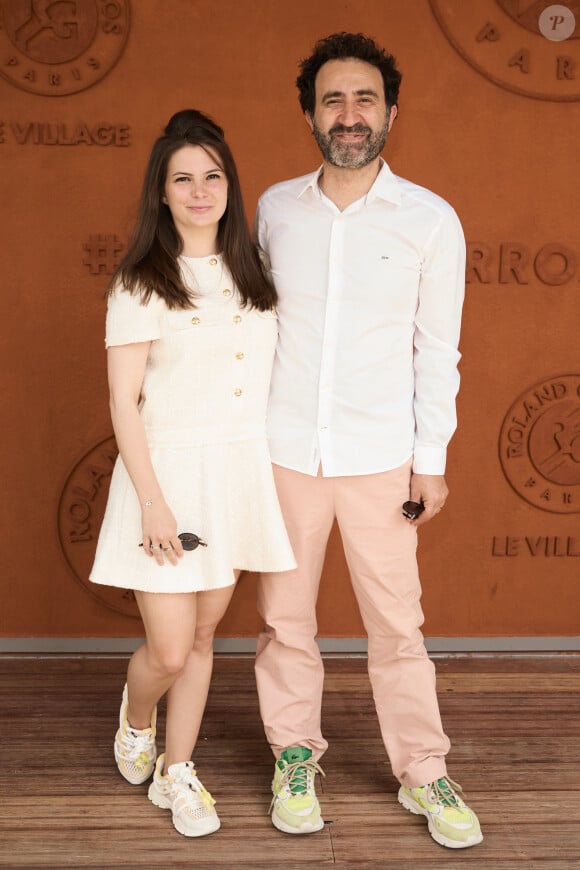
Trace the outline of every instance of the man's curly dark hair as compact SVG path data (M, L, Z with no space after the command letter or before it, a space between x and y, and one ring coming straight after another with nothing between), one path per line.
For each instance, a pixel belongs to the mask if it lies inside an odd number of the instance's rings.
M317 73L326 62L331 60L352 58L366 62L378 68L383 78L386 104L388 109L397 104L400 83L402 75L396 67L396 60L392 55L388 54L370 38L360 34L340 32L321 39L315 45L312 55L300 63L300 74L296 81L299 92L299 99L302 110L312 116L315 108L315 81Z

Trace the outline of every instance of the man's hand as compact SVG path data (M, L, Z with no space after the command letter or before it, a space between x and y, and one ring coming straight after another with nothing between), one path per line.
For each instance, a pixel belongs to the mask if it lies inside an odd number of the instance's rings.
M410 484L410 499L415 502L423 502L425 509L417 520L409 521L418 526L432 519L444 506L449 492L444 476L438 475L412 474Z

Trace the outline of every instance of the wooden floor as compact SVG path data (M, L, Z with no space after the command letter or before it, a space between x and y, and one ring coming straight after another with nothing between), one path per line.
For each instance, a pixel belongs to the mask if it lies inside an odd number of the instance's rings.
M201 739L194 756L202 782L213 792L222 823L220 831L208 838L189 840L174 832L168 812L157 809L146 798L147 785L131 787L117 773L111 751L126 663L122 658L0 658L0 866L14 868L141 868L190 867L199 870L308 870L327 867L349 870L485 868L489 870L569 870L580 867L580 656L557 655L546 657L453 657L436 660L442 715L453 745L449 760L450 774L463 786L482 823L485 841L473 849L452 851L438 846L429 838L424 820L406 813L396 802L396 789L379 734L363 658L328 658L323 720L330 747L322 762L328 777L318 786L326 824L322 832L302 838L275 832L267 815L272 758L261 734L251 658L218 657Z

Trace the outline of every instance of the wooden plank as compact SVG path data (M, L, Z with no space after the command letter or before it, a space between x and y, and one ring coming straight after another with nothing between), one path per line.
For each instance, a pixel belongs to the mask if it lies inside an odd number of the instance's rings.
M267 814L273 761L260 724L251 657L219 657L195 758L202 780L215 795L223 827L212 837L189 841L174 832L169 815L147 802L146 786L130 787L117 773L111 753L127 658L0 658L2 810L0 814L0 866L21 870L43 867L154 870L169 866L213 870L275 870L312 870L329 866L341 870L379 870L424 867L446 870L574 870L580 866L580 783L578 763L580 740L580 655L548 658L453 658L437 663L441 707L445 726L453 741L448 766L481 817L486 840L474 849L455 852L438 847L428 835L425 820L406 813L396 801L397 787L381 741L364 659L327 659L323 720L330 747L322 763L328 775L318 787L327 826L311 837L289 837L274 830ZM158 742L163 742L163 716L161 712Z
M562 692L574 693L580 691L580 673L569 673L561 674L545 673L481 674L452 674L444 673L437 676L437 688L440 693L450 692L471 693L496 693L524 694L530 692L540 692L544 694ZM358 674L326 673L324 689L328 693L338 693L368 691L370 684L366 673Z

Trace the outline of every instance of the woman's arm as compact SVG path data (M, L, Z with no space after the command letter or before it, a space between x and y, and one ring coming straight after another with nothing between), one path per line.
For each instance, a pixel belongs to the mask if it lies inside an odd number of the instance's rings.
M175 518L165 500L153 468L144 428L138 408L139 400L151 341L108 347L107 356L111 418L120 454L136 491L142 510L143 551L148 556L153 556L159 564L164 564L165 557L174 565L183 554L181 543L177 536L177 526Z

